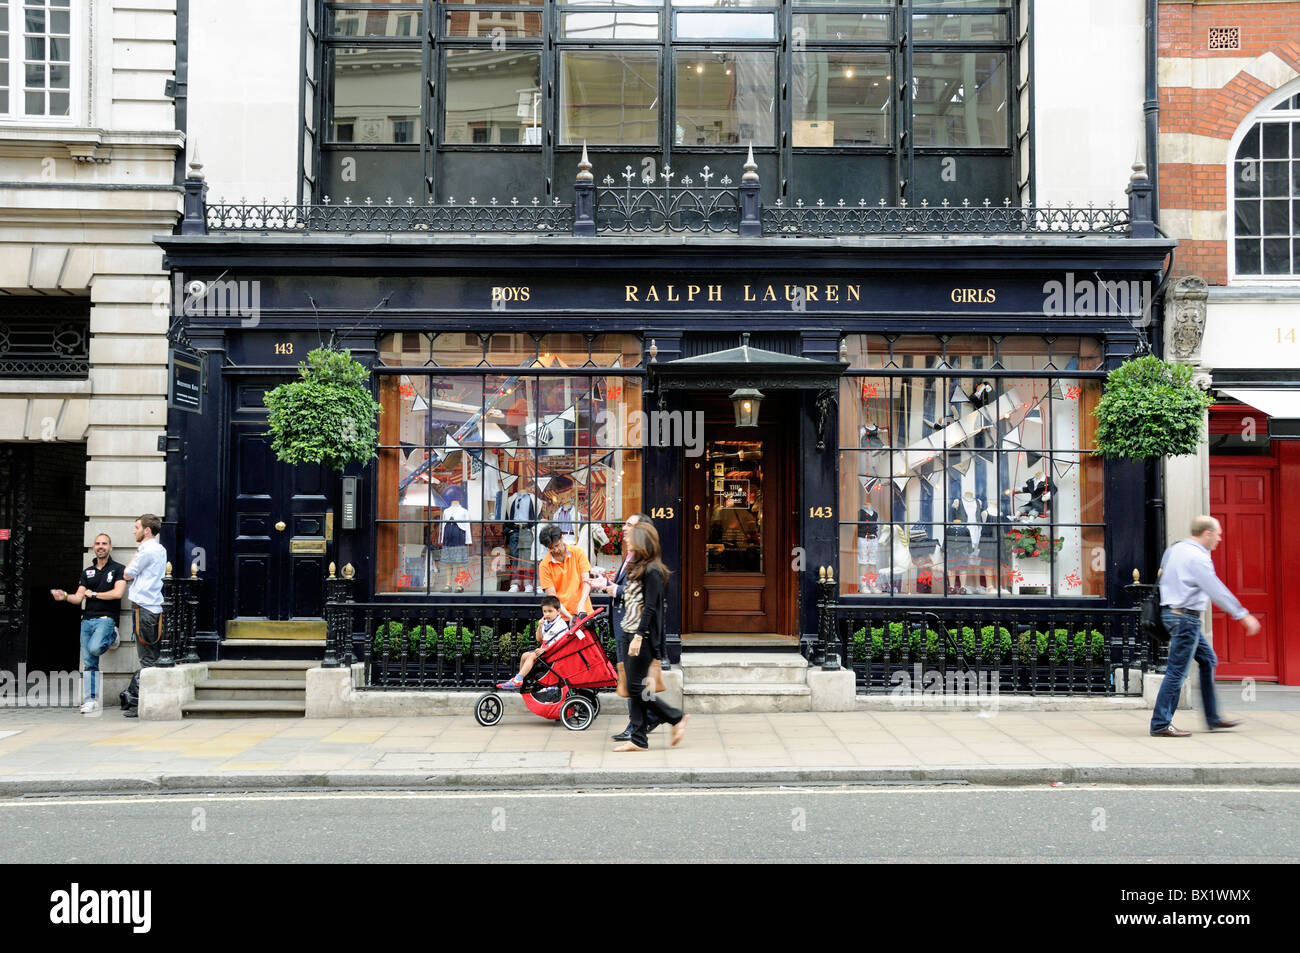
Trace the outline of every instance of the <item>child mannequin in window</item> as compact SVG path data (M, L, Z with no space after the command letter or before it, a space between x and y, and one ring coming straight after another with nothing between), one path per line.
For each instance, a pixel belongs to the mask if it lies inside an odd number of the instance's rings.
M859 510L858 517L856 547L856 559L859 578L860 592L880 592L877 570L879 541L879 515L868 498Z
M442 548L442 564L444 575L444 591L464 592L468 578L469 548L472 543L470 511L462 505L460 490L453 488L446 493L447 507L443 510L440 537Z

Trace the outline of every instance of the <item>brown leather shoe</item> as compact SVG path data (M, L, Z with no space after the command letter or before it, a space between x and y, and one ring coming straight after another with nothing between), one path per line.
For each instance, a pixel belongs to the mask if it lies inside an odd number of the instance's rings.
M1161 730L1149 732L1152 737L1162 737L1175 738L1190 737L1192 732L1178 729L1171 725Z
M1241 719L1221 719L1221 720L1209 726L1211 730L1230 729L1238 726L1242 724Z

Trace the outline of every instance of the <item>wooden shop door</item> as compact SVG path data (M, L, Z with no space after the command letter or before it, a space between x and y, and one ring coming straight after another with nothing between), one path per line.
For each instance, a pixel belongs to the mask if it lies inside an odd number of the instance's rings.
M1210 510L1222 527L1224 537L1212 554L1216 571L1225 584L1259 620L1263 629L1256 636L1247 636L1243 627L1215 607L1212 617L1214 649L1219 659L1217 677L1227 679L1253 678L1273 682L1279 678L1279 654L1277 650L1279 623L1277 573L1277 547L1288 534L1276 524L1274 491L1275 465L1272 460L1244 460L1239 457L1211 457L1210 478Z
M787 607L791 598L790 537L792 529L791 424L776 418L755 428L738 428L721 413L731 414L730 402L713 407L704 430L704 452L700 458L686 458L685 577L684 594L686 631L694 633L788 633Z

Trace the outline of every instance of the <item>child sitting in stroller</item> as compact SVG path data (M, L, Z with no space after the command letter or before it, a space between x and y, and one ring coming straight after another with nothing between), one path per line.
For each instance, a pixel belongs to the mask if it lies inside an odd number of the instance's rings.
M501 690L519 691L525 677L532 668L539 656L557 640L568 632L569 625L560 614L561 601L555 595L545 595L541 601L542 617L538 633L538 641L542 644L539 649L523 653L519 671L513 678L506 682L498 683L496 687Z

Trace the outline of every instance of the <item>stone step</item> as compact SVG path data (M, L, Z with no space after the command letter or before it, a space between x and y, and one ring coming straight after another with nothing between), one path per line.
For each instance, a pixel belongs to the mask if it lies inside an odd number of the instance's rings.
M751 684L806 685L807 661L799 654L717 653L694 654L683 652L680 664L685 685L696 683L729 684Z
M195 699L200 701L213 700L236 700L297 701L305 700L305 681L291 679L209 678L195 684Z
M738 713L802 712L810 710L810 690L807 685L770 684L692 683L684 679L683 692L683 707L687 712L715 714Z
M225 660L217 662L208 663L208 679L292 680L305 686L306 670L320 666L320 662L300 660Z
M183 704L182 709L183 716L224 717L305 717L306 701L234 700L214 700L202 701L196 700Z
M298 620L278 621L255 619L238 619L227 621L224 634L226 640L259 639L296 640L323 640L326 635L326 624L324 620Z

